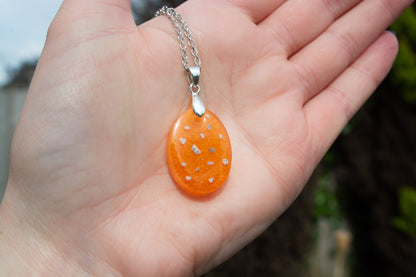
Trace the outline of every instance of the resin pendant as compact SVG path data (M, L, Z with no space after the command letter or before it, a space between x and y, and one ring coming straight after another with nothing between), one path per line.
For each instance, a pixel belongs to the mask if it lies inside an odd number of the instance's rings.
M221 187L227 178L230 170L232 156L230 140L226 130L219 118L212 112L204 109L204 113L200 116L196 114L191 106L174 123L169 133L167 143L167 160L170 172L173 178L178 185L187 192L194 195L203 195L211 193Z

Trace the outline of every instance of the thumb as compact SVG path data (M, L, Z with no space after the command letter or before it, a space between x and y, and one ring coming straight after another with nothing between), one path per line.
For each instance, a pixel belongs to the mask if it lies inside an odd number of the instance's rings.
M46 44L57 42L63 46L73 43L79 44L85 41L92 40L100 36L104 36L116 33L134 32L136 27L133 18L131 10L131 0L64 0L59 10L51 24L48 30Z
M34 160L48 152L65 147L64 139L74 141L88 130L87 120L80 121L88 117L90 104L103 97L102 80L110 75L114 80L121 79L120 67L103 66L115 60L119 61L120 53L130 47L135 38L124 39L130 34L137 34L137 30L131 11L130 0L64 0L49 28L45 45L39 60L31 83L14 137L14 145L29 145L36 150L32 156ZM119 90L115 89L107 90L109 99ZM28 157L28 151L21 151L23 157ZM78 128L75 132L74 125ZM29 137L32 141L28 142Z
M58 12L57 17L62 17L68 19L86 19L89 23L94 21L102 24L111 22L116 23L126 19L127 18L132 19L131 12L131 0L87 0L89 1L81 0L64 0Z

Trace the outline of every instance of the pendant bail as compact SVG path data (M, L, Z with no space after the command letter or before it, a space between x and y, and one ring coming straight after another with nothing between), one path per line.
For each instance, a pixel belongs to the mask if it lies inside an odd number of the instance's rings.
M201 71L201 68L198 66L194 66L192 67L188 67L186 70L188 77L188 79L189 83L194 85L194 86L198 85L199 80Z
M198 117L202 117L205 113L206 110L204 105L200 98L199 98L197 94L193 94L192 97L192 107L194 114L198 116Z

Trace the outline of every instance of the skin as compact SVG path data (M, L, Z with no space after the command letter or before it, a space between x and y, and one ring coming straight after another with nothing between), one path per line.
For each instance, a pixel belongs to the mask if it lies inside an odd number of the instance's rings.
M206 106L220 117L229 132L233 149L233 165L228 179L222 189L207 197L195 198L181 191L170 177L165 156L165 144L170 125L186 109L189 99L188 84L181 64L177 39L171 24L166 17L156 18L138 27L133 23L129 0L65 0L51 25L12 143L10 173L7 189L0 210L0 271L2 276L187 276L202 274L225 260L260 234L285 210L300 192L319 161L349 120L381 82L389 70L397 53L398 43L393 34L383 31L411 4L412 0L256 0L191 0L176 9L190 25L202 61L201 96Z

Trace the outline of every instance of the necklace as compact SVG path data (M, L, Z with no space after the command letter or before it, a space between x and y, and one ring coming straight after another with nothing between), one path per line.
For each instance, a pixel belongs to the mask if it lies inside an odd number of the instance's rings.
M199 96L201 89L198 83L201 72L201 62L194 41L191 36L191 32L188 25L174 9L164 6L154 14L158 16L164 15L168 16L178 35L179 45L182 52L182 62L190 84L189 89L191 96L189 107L173 124L169 132L166 148L167 160L168 165L171 175L175 181L182 189L191 194L196 195L205 195L213 192L222 186L229 174L232 156L230 140L227 132L223 124L217 116L205 107ZM195 66L188 66L188 61L187 46L189 46Z

